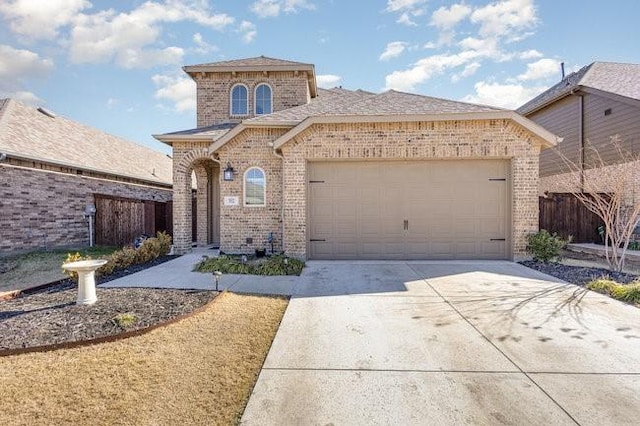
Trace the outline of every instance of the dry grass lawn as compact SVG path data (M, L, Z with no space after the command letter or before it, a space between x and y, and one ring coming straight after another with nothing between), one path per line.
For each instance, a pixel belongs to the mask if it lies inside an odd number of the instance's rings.
M23 289L40 285L63 279L67 277L62 270L61 266L69 252L79 252L84 255L89 255L95 258L110 255L116 248L114 247L101 247L97 246L92 248L72 249L63 250L41 251L20 255L0 258L0 266L6 265L0 268L0 292L12 290Z
M73 349L0 358L0 424L21 425L60 424L123 425L230 425L238 422L288 303L285 298L241 295L223 293L204 311L192 317L141 336L110 343Z

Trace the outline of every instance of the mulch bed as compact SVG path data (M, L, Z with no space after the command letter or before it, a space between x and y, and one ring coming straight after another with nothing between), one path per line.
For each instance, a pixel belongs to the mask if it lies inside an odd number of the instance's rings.
M77 291L77 284L68 279L37 290L27 290L11 300L0 301L0 350L17 349L85 340L117 335L122 333L141 329L170 320L198 309L214 298L217 292L208 291L134 288L97 288L98 301L92 305L76 305ZM98 279L98 283L103 283L147 268L175 258L175 256L164 256L148 263L135 266ZM114 322L114 318L121 313L129 313L135 315L136 321L125 329Z
M634 274L614 272L604 268L572 266L551 262L547 263L530 261L522 261L521 264L530 268L561 279L567 282L581 286L583 286L595 279L606 277L615 281L621 284L626 284L638 280L640 276Z

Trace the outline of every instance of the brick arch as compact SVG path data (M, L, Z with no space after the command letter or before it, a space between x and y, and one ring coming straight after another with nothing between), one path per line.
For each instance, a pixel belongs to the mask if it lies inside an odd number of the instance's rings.
M192 167L195 162L202 160L208 160L213 161L213 155L209 154L208 148L197 148L199 149L194 149L188 152L181 158L176 166L175 171L179 173L185 173Z

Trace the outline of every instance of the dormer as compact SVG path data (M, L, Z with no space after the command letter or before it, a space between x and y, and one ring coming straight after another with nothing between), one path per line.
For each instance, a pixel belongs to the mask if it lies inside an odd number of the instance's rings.
M204 127L222 123L237 122L260 115L283 110L308 103L317 95L316 79L314 65L259 56L259 57L186 66L182 68L197 84L197 127Z

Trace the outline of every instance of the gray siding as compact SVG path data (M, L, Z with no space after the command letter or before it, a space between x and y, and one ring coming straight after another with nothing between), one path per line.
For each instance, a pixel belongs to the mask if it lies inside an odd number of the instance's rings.
M620 157L616 148L611 142L611 136L620 135L623 148L636 153L640 152L640 108L612 99L594 94L585 94L584 105L585 140L599 152L603 160L608 163L616 162ZM587 167L592 161L589 155L585 160ZM611 108L611 114L605 117L604 111Z
M580 142L578 137L579 121L579 96L568 96L553 104L528 116L528 118L539 124L548 130L565 139L558 146L558 150L573 162L578 163L579 159ZM554 149L546 149L541 152L540 161L540 176L547 176L561 173L568 170L564 162Z

